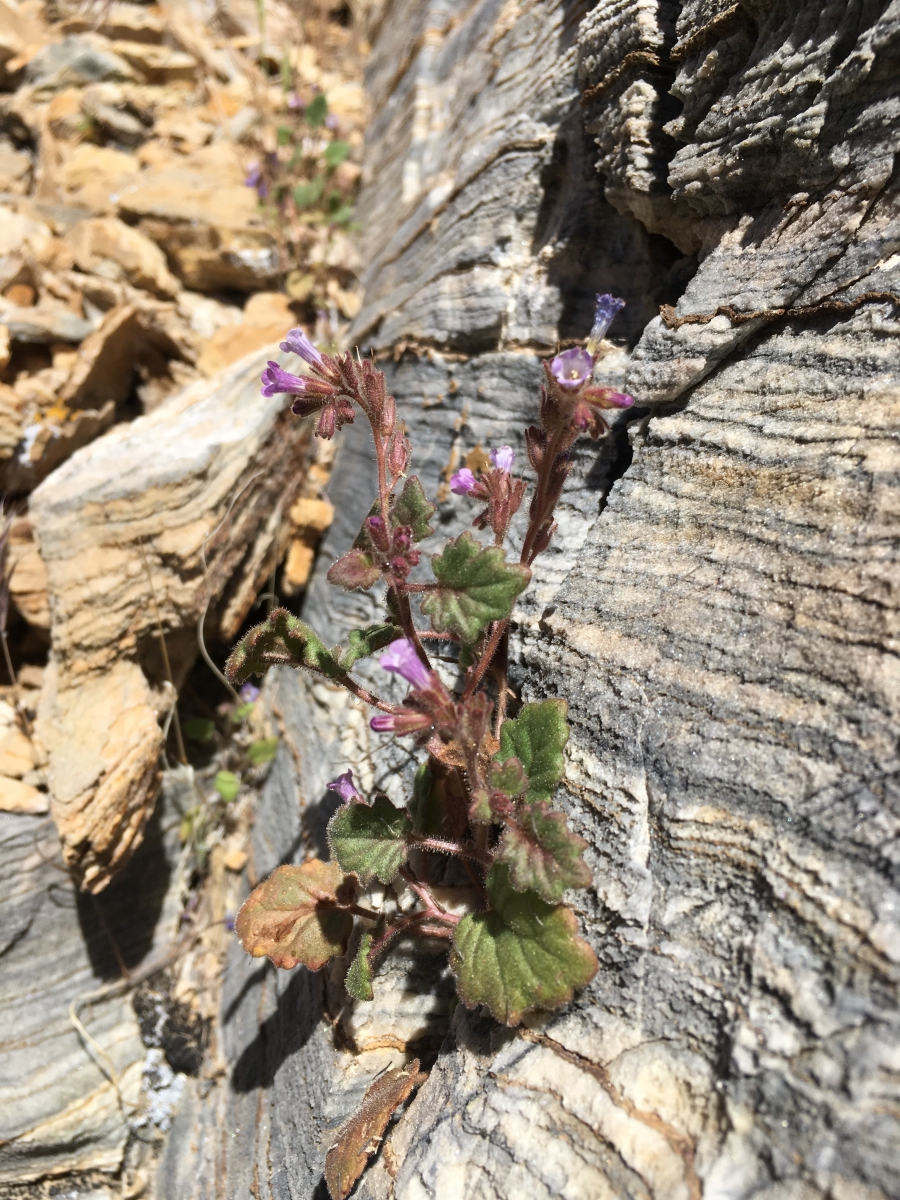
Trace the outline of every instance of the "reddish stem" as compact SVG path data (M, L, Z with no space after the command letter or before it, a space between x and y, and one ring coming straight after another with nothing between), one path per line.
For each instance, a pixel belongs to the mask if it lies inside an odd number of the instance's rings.
M348 675L341 677L339 683L359 699L387 713L396 714L402 711L400 707L388 703L375 696Z

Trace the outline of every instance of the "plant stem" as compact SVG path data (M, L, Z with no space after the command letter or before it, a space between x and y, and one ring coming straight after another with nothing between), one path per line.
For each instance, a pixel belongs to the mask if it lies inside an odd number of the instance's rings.
M371 693L359 684L348 675L340 678L340 684L358 698L374 707L391 714L396 714L403 710L399 707L382 700Z
M468 850L456 843L427 837L419 837L415 836L412 840L416 848L429 851L459 856L463 858L467 858L485 865L485 859L477 852Z

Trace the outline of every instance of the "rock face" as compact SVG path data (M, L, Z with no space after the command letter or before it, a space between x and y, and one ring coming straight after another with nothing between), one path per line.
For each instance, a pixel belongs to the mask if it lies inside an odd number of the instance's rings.
M88 890L100 891L139 842L155 798L161 733L158 717L171 707L172 695L159 644L158 629L161 622L180 684L194 656L199 618L209 610L207 628L233 637L247 613L278 550L282 518L300 486L308 429L285 411L284 397L266 399L259 395L259 375L268 355L257 353L212 381L199 381L146 417L114 430L74 455L33 493L30 512L33 530L47 574L52 652L37 728L49 755L49 779L55 816L69 866Z
M518 614L515 681L526 697L566 696L573 721L567 782L557 799L590 846L594 886L580 897L582 925L602 964L594 983L561 1015L511 1034L459 1009L434 1071L356 1191L361 1198L592 1198L688 1200L881 1200L900 1196L897 1003L900 978L897 611L900 232L893 154L898 135L900 15L887 3L626 0L595 5L479 0L464 10L437 0L395 0L380 23L368 76L373 109L361 212L366 231L366 297L354 333L389 362L389 377L420 453L415 467L433 484L474 445L516 438L535 404L540 351L588 333L592 293L612 289L629 301L608 370L639 402L602 448L582 447L555 550L540 569L535 601ZM320 1024L299 1036L289 1017L309 977L264 977L256 998L238 954L235 1012L275 1012L260 1032L235 1030L231 1095L245 1095L247 1056L266 1054L253 1080L263 1118L248 1132L240 1120L227 1155L203 1160L227 1196L245 1195L253 1159L262 1195L317 1196L322 1162L309 1148L328 1119L320 1073L346 1079L346 1065L323 1055ZM365 760L365 739L339 703L290 676L272 698L291 728L310 840L315 838L325 766ZM321 577L330 555L345 551L370 501L366 460L355 428L341 445L331 497L337 515L309 594L306 616L323 632L367 617L365 599L335 604ZM269 865L305 854L289 787L260 812L255 835ZM192 1111L168 1167L197 1174L188 1144Z

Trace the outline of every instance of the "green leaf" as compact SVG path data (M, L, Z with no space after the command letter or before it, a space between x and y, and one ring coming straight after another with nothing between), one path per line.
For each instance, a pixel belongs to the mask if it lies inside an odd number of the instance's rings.
M591 883L591 872L581 856L588 843L569 829L563 813L550 810L546 802L541 801L522 809L517 823L511 823L505 828L495 860L508 865L512 886L518 891L532 890L548 901L558 901L567 888L582 888Z
M347 972L345 979L345 988L351 996L360 1001L371 1001L374 996L372 984L372 971L368 956L372 946L373 940L371 933L365 933L362 937L357 953Z
M415 832L424 836L439 836L442 830L443 809L428 762L421 763L416 772L413 784L413 794L407 810L411 818Z
M350 204L341 204L333 213L330 218L331 224L342 225L346 225L350 223L354 216L354 207Z
M522 764L517 757L511 757L504 761L491 763L490 782L492 788L503 793L510 798L515 798L525 793L529 781Z
M215 724L212 719L195 717L182 721L182 730L184 735L190 739L202 743L211 740L215 733Z
M509 617L515 597L527 586L531 572L523 566L506 562L502 548L496 547L483 548L468 531L449 542L442 553L432 558L432 567L439 584L437 591L427 593L421 608L429 617L435 632L448 632L468 644L475 642L492 621Z
M497 761L503 762L514 756L519 759L528 777L528 788L525 798L527 804L550 800L556 787L565 774L564 748L568 740L567 703L560 699L549 699L541 702L525 704L516 718L503 723L500 732L500 750L496 756Z
M240 778L232 772L225 770L221 770L215 775L214 786L216 791L225 803L230 803L234 801L238 794L240 787Z
M392 524L396 526L407 526L411 528L413 540L420 541L431 535L434 531L429 521L435 512L435 506L428 501L418 477L412 476L406 479L402 490L393 507L391 514Z
M318 93L306 107L304 114L307 125L313 128L318 128L323 125L328 114L328 106L326 97L324 93Z
M323 157L326 164L329 168L335 168L345 161L349 155L351 150L350 144L342 140L333 140L325 149Z
M371 806L357 801L352 801L338 809L328 825L328 839L333 855L344 871L355 873L364 887L375 877L386 884L394 878L406 859L407 852L406 839L411 830L411 821L406 810L395 808L385 796L379 795Z
M392 623L383 623L373 625L361 630L351 630L348 636L348 647L342 651L340 647L335 647L332 652L341 668L349 671L358 660L371 655L402 636L402 630Z
M325 176L320 174L311 181L297 185L293 192L293 198L298 208L305 208L310 207L318 203L322 196L326 181Z
M253 674L263 675L270 665L281 664L308 668L333 679L345 674L325 646L308 625L283 608L276 608L270 615L267 621L251 629L237 645L226 663L225 674L232 684L242 684Z
M372 556L363 549L354 547L334 562L327 572L328 581L349 591L356 590L369 590L381 576L381 569L375 562Z
M251 701L240 705L232 712L231 719L233 724L239 724L252 713L255 703Z
M276 134L277 144L280 146L288 145L292 139L292 129L288 126L282 125L277 128Z
M510 885L508 866L494 865L487 876L487 889L493 911L465 915L454 932L450 964L457 978L459 995L468 1008L484 1004L496 1019L509 1025L518 1024L529 1011L557 1007L570 1001L576 988L584 987L597 971L597 958L588 944L578 936L574 912L565 906L548 904L532 892L516 892Z
M276 737L257 740L250 745L247 752L250 763L256 767L264 765L275 759L280 740Z
M301 962L312 970L318 970L331 958L345 953L353 922L352 914L340 905L352 903L355 895L354 880L345 877L337 864L312 859L299 866L280 866L250 894L237 915L235 929L244 949L254 957L268 956L277 967L289 969Z

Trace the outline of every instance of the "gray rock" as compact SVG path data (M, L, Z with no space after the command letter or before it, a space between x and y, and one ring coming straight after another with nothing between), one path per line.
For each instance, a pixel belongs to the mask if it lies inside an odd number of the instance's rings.
M42 48L29 62L25 73L27 81L42 90L57 90L71 86L82 86L103 81L134 81L134 72L124 60L116 54L93 45L86 39L72 35L58 43L51 43Z

